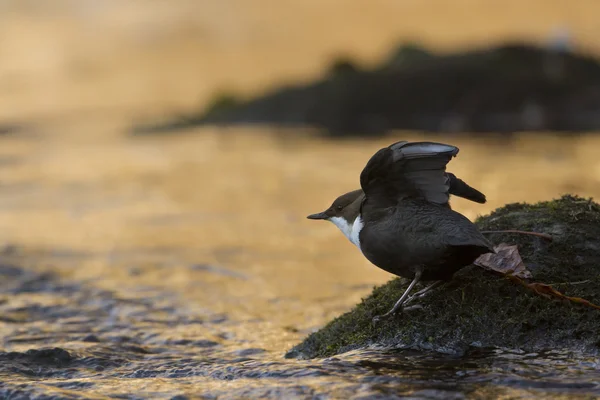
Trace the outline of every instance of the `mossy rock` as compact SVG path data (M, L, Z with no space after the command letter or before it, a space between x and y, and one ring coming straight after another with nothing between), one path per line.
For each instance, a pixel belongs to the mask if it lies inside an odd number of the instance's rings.
M500 275L475 266L469 266L458 272L452 281L419 302L424 308L372 325L372 318L389 310L408 284L408 280L397 278L377 288L350 312L342 315L311 335L287 353L286 358L306 358L325 357L364 347L417 348L461 355L471 347L496 347L535 351L551 349L568 350L597 354L600 346L600 311L583 305L546 298ZM489 236L493 243L517 244L524 262L533 275L532 281L550 284L565 295L583 298L600 305L600 206L591 200L573 196L564 196L560 199L534 204L509 204L475 221L481 230L520 229L547 233L553 236L552 243L538 237L510 234L493 234Z

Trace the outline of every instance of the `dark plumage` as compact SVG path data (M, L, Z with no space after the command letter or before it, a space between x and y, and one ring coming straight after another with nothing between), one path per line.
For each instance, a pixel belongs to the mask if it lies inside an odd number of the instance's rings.
M391 273L405 277L414 277L416 267L423 268L422 280L449 279L459 269L470 264L480 255L493 251L491 244L484 238L472 222L449 207L450 188L454 186L460 193L473 198L473 193L479 193L451 174L445 174L446 164L459 152L457 147L442 144L422 142L418 143L399 142L377 152L368 162L361 174L360 180L365 196L361 206L361 214L364 226L359 235L362 251L366 258L377 266Z
M473 223L449 206L450 193L482 204L486 201L485 196L452 174L445 172L446 164L460 151L456 147L439 143L424 142L410 143L402 141L380 150L371 157L360 176L361 189L339 196L328 210L308 217L312 219L327 219L335 223L349 239L359 247L367 259L377 266L393 274L413 279L412 283L388 315L413 299L406 296L419 280L448 280L460 269L470 264L479 256L493 251L493 247L482 235Z

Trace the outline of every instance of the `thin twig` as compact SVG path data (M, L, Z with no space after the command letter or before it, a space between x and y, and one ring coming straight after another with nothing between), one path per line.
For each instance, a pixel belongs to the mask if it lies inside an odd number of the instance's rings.
M591 278L587 280L580 281L574 282L567 282L553 283L548 284L557 286L562 285L576 285L583 284L591 282Z
M517 230L499 230L497 231L481 231L482 234L504 233L511 233L529 235L540 237L546 240L551 241L553 240L552 236L548 234L536 232L523 231Z

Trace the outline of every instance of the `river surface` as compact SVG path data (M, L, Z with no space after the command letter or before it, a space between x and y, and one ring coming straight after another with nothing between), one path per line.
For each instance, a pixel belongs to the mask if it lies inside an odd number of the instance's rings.
M384 139L331 141L310 136L308 132L274 131L259 128L231 130L197 130L175 135L136 137L124 134L126 126L79 117L66 124L49 121L0 138L0 397L13 399L194 398L409 398L413 399L562 398L595 398L600 395L598 359L551 349L538 355L499 349L475 349L462 357L406 351L361 350L321 360L285 360L284 353L310 333L351 307L392 276L370 265L333 225L306 220L305 215L323 210L338 194L357 188L360 169L377 149L396 140L442 140L460 146L461 152L448 169L487 194L490 203L482 206L457 199L452 205L471 219L507 202L544 200L567 192L600 197L599 136L585 135L570 138L550 135L518 136L511 140L475 140L464 137L442 137L397 133Z

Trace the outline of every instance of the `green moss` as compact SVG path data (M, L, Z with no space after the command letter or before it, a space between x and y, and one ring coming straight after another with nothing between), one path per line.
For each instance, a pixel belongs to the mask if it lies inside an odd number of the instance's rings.
M351 311L335 319L289 352L286 357L325 357L357 348L373 345L399 347L413 347L448 352L460 352L472 345L488 347L494 346L535 350L551 348L563 348L597 352L600 314L594 309L570 303L565 303L539 296L501 276L472 265L458 272L453 280L421 301L424 308L383 322L375 326L371 323L372 317L387 312L408 284L407 280L398 278L378 287ZM488 237L495 243L505 242L518 245L521 256L534 277L533 281L552 284L567 296L582 297L600 305L600 206L591 200L568 195L558 199L534 204L516 203L507 205L477 219L476 224L483 230L521 229L549 233L555 239L551 242L536 237L510 234L492 234Z

